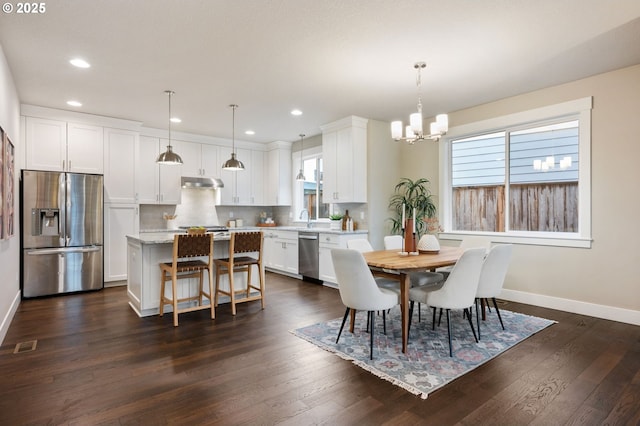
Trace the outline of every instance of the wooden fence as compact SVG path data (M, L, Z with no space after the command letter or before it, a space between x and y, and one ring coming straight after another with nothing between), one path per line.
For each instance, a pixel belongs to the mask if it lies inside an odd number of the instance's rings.
M525 231L564 232L578 232L578 182L562 182L558 183L512 184L510 188L510 205L509 226L510 230ZM505 217L505 186L477 186L475 187L455 187L453 193L453 230L497 232L504 232L506 228Z

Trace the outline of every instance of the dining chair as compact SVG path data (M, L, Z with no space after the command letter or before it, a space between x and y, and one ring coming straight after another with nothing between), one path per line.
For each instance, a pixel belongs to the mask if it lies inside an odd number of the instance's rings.
M512 244L499 244L491 248L484 261L481 271L475 300L476 318L478 333L478 339L480 339L480 323L479 304L483 298L488 304L488 299L492 300L498 317L503 330L505 329L503 321L495 298L500 295L509 265L512 253Z
M424 271L426 272L413 272L409 274L411 279L411 287L428 285L440 288L444 280L444 276L437 272ZM384 242L385 250L402 249L402 236L397 235L384 236Z
M398 279L379 276L375 276L377 271L373 270L374 279L379 287L388 289L398 293L400 293L400 289L399 276ZM370 243L367 239L359 239L355 239L347 240L346 244L348 249L355 250L361 253L364 253L374 251L374 250ZM387 275L390 271L382 271ZM382 270L378 270L379 273Z
M341 299L346 308L345 314L336 340L337 344L351 309L367 311L368 315L368 327L370 334L370 359L373 359L373 346L375 326L375 311L385 311L399 304L399 294L386 288L379 288L361 252L351 249L332 249L331 254Z
M178 327L178 314L199 310L210 309L212 320L215 316L213 281L213 234L206 234L176 234L173 241L172 262L160 262L161 281L159 315L163 317L165 305L172 305L173 311L173 325ZM178 279L199 278L198 294L194 296L178 297ZM171 281L172 293L171 299L165 296L166 281ZM209 290L205 292L203 279L204 271L207 271ZM180 303L197 301L198 305L179 308ZM203 305L203 296L209 299L209 305ZM207 257L207 261L193 258Z
M215 306L217 307L219 293L230 297L232 315L236 315L236 304L259 300L261 301L261 308L264 309L265 305L265 281L263 259L263 234L260 230L250 232L232 232L229 243L228 257L214 260L216 268L216 281ZM234 272L247 272L247 277L246 288L238 290L235 289ZM257 267L259 276L259 288L252 284L252 270L254 265ZM229 285L229 291L220 288L220 275L228 275ZM239 293L245 296L239 298L235 297ZM252 289L258 292L256 294L251 294ZM249 257L250 252L255 254Z
M433 308L433 325L435 329L435 317L437 308L446 310L446 315L448 332L449 350L450 356L452 356L452 347L450 313L452 309L463 310L471 328L474 338L478 342L471 318L471 308L474 304L481 270L485 253L485 248L466 249L439 290L435 290L427 286L410 288L409 293L410 306L409 311L409 318L412 317L414 302L424 303Z
M461 241L459 247L465 249L474 248L478 248L483 247L488 252L491 246L491 241L488 237L481 235L466 235ZM438 268L436 272L442 273L446 279L447 276L451 271L453 267L451 265L446 267Z

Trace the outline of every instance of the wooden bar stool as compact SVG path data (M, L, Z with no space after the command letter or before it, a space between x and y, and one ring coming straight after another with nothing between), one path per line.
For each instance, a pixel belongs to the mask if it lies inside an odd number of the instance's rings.
M218 259L214 260L216 267L216 279L215 306L218 307L218 296L221 294L229 296L232 310L232 315L236 315L236 304L257 300L261 300L261 306L264 310L264 269L262 259L263 233L259 231L257 232L235 232L231 234L231 238L229 242L229 254L228 258ZM247 284L246 289L238 290L234 290L234 276L233 272L247 272ZM257 265L259 276L259 288L255 286L251 283L251 275L252 265ZM229 275L229 291L221 290L219 281L220 276L225 274ZM256 252L258 257L246 256L237 256L246 253L251 253ZM251 295L251 290L258 290L258 295ZM237 293L245 294L240 298L236 298Z
M213 283L213 234L199 233L201 234L175 235L173 245L173 262L160 263L161 277L161 285L159 315L163 316L165 305L170 304L173 308L173 320L174 326L178 326L178 314L193 311L207 309L211 309L211 318L215 319L215 313ZM198 295L178 298L177 281L186 278L199 278ZM168 280L172 282L172 299L165 297L165 284ZM180 309L178 307L178 303L198 300L198 305ZM203 278L205 269L207 272L209 287L208 294L203 287ZM209 299L210 305L203 305L203 296ZM191 259L191 258L208 256L208 262L201 259Z

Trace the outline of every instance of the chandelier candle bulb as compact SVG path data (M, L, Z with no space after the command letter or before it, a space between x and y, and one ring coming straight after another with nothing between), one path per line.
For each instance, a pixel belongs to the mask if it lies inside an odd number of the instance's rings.
M391 124L392 139L401 139L402 137L402 122L400 121L393 121Z
M410 127L413 133L416 134L421 134L422 132L422 114L418 112L419 113L414 113L410 115Z

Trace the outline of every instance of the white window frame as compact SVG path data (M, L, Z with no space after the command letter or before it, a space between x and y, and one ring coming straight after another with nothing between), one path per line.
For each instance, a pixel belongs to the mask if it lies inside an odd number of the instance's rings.
M296 173L292 176L293 186L293 204L292 202L293 215L292 222L306 224L306 220L300 219L300 213L303 207L303 194L301 188L304 183L294 179L302 165L300 151L292 153L292 157L293 169ZM317 146L309 148L305 148L302 157L303 161L308 159L315 158L323 155L322 146ZM329 218L322 218L311 220L315 223L329 222Z
M489 237L491 242L586 248L590 248L592 241L591 216L591 113L593 101L592 97L583 98L512 114L450 128L449 133L439 141L440 183L440 205L439 220L445 231L438 236L444 240L461 240L468 235L483 235ZM579 173L578 194L579 204L578 233L570 233L517 231L497 232L452 231L452 223L451 154L451 144L454 140L481 134L495 132L508 128L531 125L553 121L572 116L579 119Z

